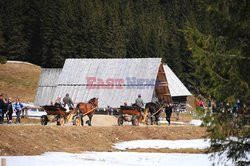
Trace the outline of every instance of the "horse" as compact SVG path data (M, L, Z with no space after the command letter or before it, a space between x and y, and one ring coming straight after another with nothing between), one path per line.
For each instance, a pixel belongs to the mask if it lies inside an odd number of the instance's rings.
M145 108L146 109L150 110L149 111L149 115L150 113L149 118L150 116L151 125L156 124L157 126L159 121L161 110L163 107L159 102L148 102L150 103L146 103Z
M98 106L98 98L93 98L89 100L88 103L81 102L77 104L76 109L80 113L82 117L81 116L82 126L83 124L82 118L86 115L87 115L89 119L86 123L87 124L90 126L91 126L91 123L94 112L95 114L96 109Z

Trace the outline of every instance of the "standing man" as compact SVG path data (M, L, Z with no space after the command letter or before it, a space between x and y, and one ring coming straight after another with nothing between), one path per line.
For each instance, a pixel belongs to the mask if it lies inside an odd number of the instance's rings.
M172 111L172 107L168 102L165 109L166 116L166 120L169 124L170 126L170 122Z
M5 102L4 101L3 96L4 95L0 94L0 124L3 124L3 117L4 115L3 110L5 106Z
M16 118L16 124L19 123L21 123L21 119L20 119L22 108L23 110L23 106L20 102L19 97L18 99L17 97L16 102L14 105L14 109L16 112L17 117Z
M66 106L67 111L68 113L70 109L74 108L74 104L71 98L70 99L68 92L64 98L63 99L63 103L65 108ZM68 110L67 108L68 106Z
M143 111L144 103L142 99L140 94L139 94L137 99L135 101L136 105L138 106L140 111L143 117L144 114Z

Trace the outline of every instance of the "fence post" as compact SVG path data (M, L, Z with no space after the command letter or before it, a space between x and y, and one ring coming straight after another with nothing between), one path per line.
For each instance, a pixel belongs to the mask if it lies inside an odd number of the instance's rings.
M5 158L1 158L1 166L6 166L6 159Z

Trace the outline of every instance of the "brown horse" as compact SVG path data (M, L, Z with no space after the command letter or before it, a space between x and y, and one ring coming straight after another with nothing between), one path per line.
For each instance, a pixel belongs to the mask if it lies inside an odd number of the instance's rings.
M89 118L90 119L86 122L90 127L91 125L91 123L93 115L94 114L96 109L98 106L98 98L93 98L89 100L88 103L85 103L81 102L77 104L76 109L80 111L79 112L83 118L86 114Z

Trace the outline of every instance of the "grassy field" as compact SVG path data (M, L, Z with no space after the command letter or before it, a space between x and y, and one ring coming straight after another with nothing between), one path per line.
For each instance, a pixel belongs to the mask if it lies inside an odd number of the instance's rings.
M133 126L107 126L103 127L99 126L91 126L93 127L85 126L81 127L73 126L58 126L24 125L5 125L0 127L0 156L11 155L36 155L51 151L78 153L84 151L119 151L112 147L113 143L132 140L158 139L169 140L192 139L198 139L206 137L207 133L205 128L190 125L184 126L141 126L137 127ZM152 152L164 152L174 153L178 152L183 153L205 153L207 150L191 149L179 149L174 150L164 148L166 149L141 149L129 150L129 151Z
M38 66L26 64L20 64L8 63L6 64L0 64L0 93L4 94L5 97L11 97L14 99L18 96L22 102L32 102L34 101L37 88L40 74L42 69Z

